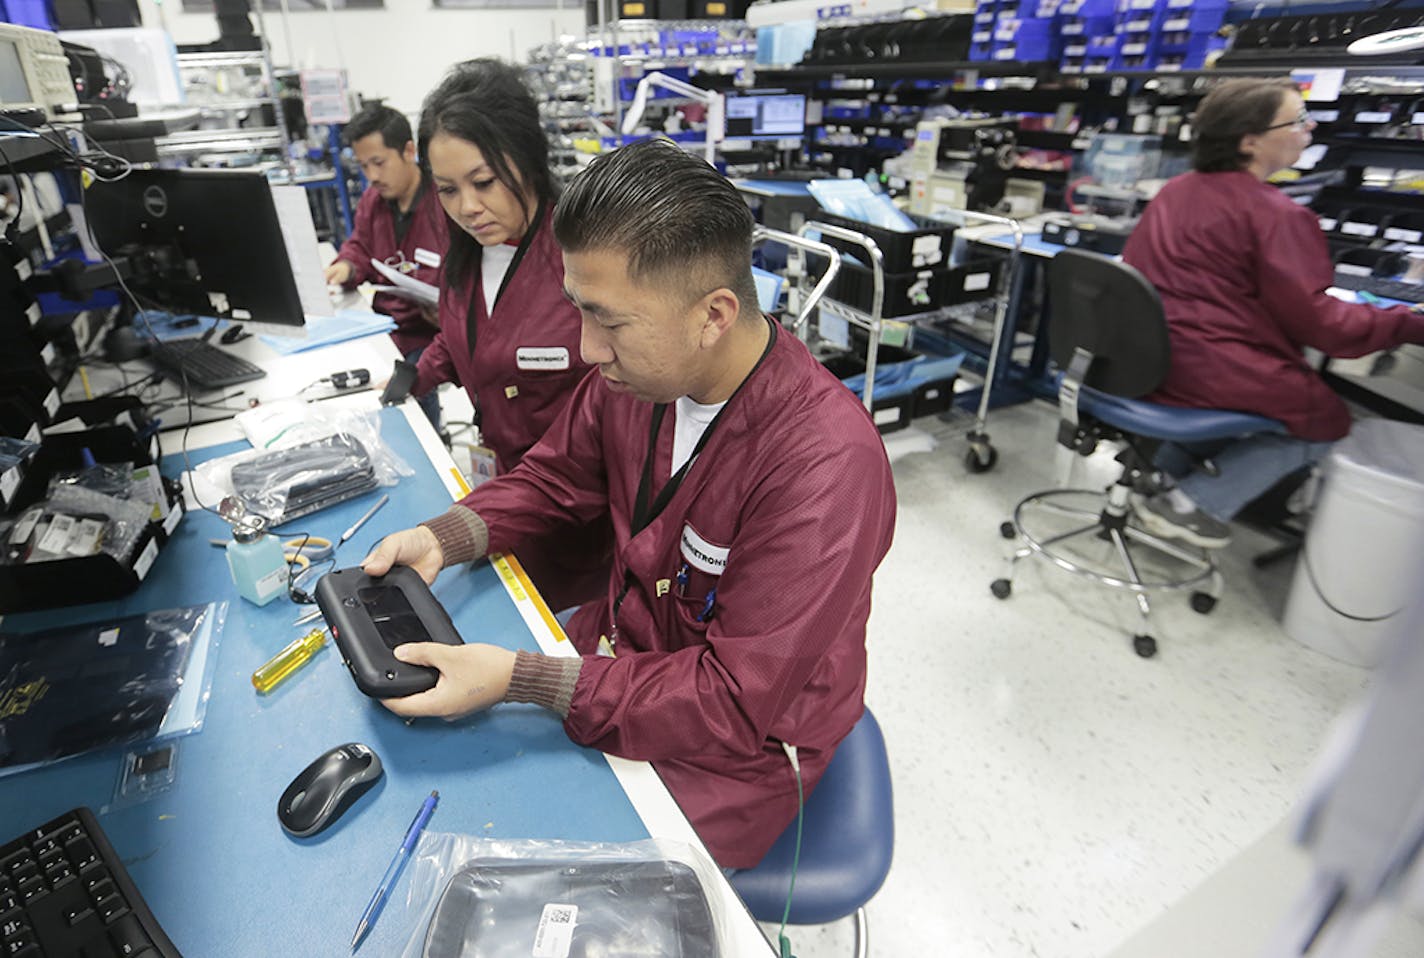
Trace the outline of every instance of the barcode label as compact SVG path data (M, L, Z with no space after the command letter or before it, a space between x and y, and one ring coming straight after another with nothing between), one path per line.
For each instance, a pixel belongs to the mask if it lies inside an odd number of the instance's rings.
M545 905L539 921L531 954L532 958L567 958L571 950L573 931L577 923L578 906L570 904L549 903Z
M156 540L151 539L142 551L133 566L134 571L140 581L145 578L158 553L158 546Z

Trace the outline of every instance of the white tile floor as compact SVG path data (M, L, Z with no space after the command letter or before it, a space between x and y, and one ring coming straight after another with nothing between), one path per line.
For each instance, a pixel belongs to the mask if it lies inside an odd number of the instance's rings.
M890 437L899 501L896 541L877 577L869 635L870 673L867 700L885 731L894 777L897 848L889 879L869 907L873 955L1104 957L1286 814L1330 721L1365 688L1367 673L1304 648L1284 635L1277 618L1290 583L1290 562L1261 573L1248 561L1271 541L1244 531L1222 557L1229 589L1211 616L1195 615L1182 597L1161 599L1154 608L1161 650L1154 660L1141 660L1129 646L1139 618L1131 598L1088 585L1037 562L1020 563L1012 598L999 602L988 590L1012 548L997 531L1020 496L1054 485L1054 412L1036 403L993 412L987 426L1000 458L993 472L972 476L963 466L968 415L949 423L919 419L915 430ZM790 929L798 958L836 958L852 954L853 928L849 918L832 926ZM469 419L463 394L444 391L447 418Z
M1284 634L1276 619L1290 585L1291 562L1260 573L1248 561L1271 541L1243 531L1222 558L1229 589L1211 616L1192 613L1184 597L1164 597L1153 607L1161 653L1153 660L1140 659L1129 646L1139 618L1131 598L1084 582L1037 561L1020 563L1012 598L997 601L988 590L1012 548L997 531L1021 495L1054 485L1052 409L1039 403L993 412L987 427L1001 458L993 472L972 476L962 464L969 418L917 421L938 443L934 450L894 457L900 511L896 540L876 579L867 700L883 727L893 767L897 845L891 875L869 907L873 955L1046 956L1076 958L1105 955L1287 814L1330 720L1365 688L1368 673L1302 647ZM793 943L800 958L851 955L853 928L848 920L820 929L795 929Z

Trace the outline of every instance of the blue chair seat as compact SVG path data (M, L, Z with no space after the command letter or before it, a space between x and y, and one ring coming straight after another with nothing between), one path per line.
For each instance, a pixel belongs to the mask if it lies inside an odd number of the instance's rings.
M791 924L825 924L853 914L870 900L883 883L891 865L894 837L892 791L887 755L881 730L868 708L841 744L806 805L801 855L789 920ZM793 821L757 867L735 873L730 880L756 919L767 922L779 922L785 909L797 828Z
M1179 407L1120 397L1083 387L1079 396L1079 410L1106 424L1130 433L1154 439L1187 443L1239 438L1260 433L1285 433L1286 429L1279 421L1258 415L1226 410Z

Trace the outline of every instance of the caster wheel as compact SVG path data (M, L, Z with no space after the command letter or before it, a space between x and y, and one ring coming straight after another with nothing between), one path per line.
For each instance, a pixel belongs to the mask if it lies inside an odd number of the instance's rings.
M1013 522L1006 521L1002 523L999 528L1000 533L1003 538L1012 540L1017 537L1017 530Z
M964 461L967 469L972 473L981 473L989 471L996 465L998 457L997 452L992 446L985 444L973 446L966 452Z
M1149 658L1155 656L1157 649L1156 639L1149 635L1135 635L1133 638L1133 646L1135 651L1140 657Z
M990 586L992 594L999 599L1006 599L1010 596L1012 588L1010 580L1001 578L993 581Z
M1193 592L1190 598L1190 604L1192 609L1196 612L1203 615L1208 614L1213 610L1217 602L1217 598L1209 593L1199 592Z

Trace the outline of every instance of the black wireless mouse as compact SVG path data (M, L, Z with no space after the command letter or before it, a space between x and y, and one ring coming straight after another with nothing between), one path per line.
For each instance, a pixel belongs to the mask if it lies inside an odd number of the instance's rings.
M320 832L339 818L354 801L371 788L384 772L380 758L368 747L359 743L349 743L326 751L298 774L284 791L278 803L277 816L284 830L295 837L306 837Z

